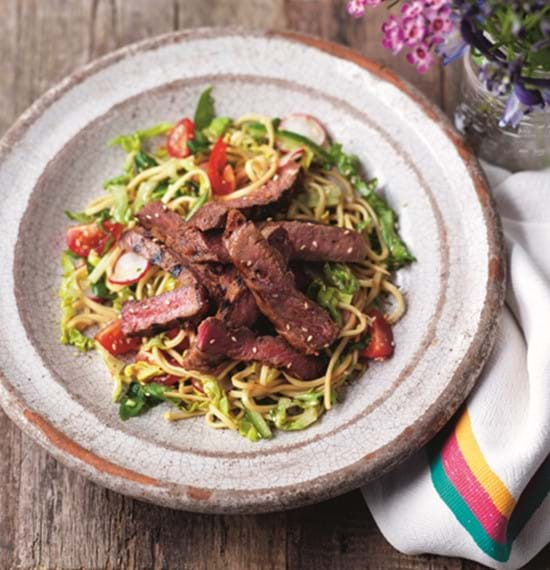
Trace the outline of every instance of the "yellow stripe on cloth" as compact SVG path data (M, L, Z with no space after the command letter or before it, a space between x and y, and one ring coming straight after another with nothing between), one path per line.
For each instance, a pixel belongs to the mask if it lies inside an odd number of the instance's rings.
M506 486L495 472L491 468L487 462L481 450L472 430L471 420L468 411L465 410L456 426L455 431L459 447L468 465L475 476L479 483L485 490L500 513L508 519L515 508L516 502Z

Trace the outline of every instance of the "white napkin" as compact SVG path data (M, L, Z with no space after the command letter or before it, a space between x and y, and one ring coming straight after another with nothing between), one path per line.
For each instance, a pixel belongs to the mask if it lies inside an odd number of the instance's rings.
M472 559L495 569L520 569L550 541L550 184L550 170L511 174L499 168L484 166L501 215L506 240L509 282L507 296L495 348L476 387L451 424L424 449L393 472L363 489L367 503L382 533L395 548L407 554L431 553Z

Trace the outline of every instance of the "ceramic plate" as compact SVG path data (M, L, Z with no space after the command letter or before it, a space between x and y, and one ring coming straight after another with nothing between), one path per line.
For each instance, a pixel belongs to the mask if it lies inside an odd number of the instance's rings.
M0 368L5 372L0 384L0 399L7 415L58 459L98 483L131 496L172 507L205 512L252 512L289 508L342 493L384 473L420 447L444 425L472 388L492 345L503 294L502 242L497 217L475 159L463 146L441 113L401 79L348 49L310 38L274 33L253 33L231 30L200 30L161 37L122 50L84 67L40 99L12 128L0 145L1 240L0 245ZM73 348L58 344L59 310L57 295L60 279L59 254L64 247L65 209L78 210L101 190L102 182L119 172L122 154L105 145L113 136L192 113L200 91L213 84L219 114L237 116L253 111L280 117L292 112L308 112L321 118L333 137L361 159L370 174L381 180L387 198L400 214L401 232L419 261L399 274L399 282L407 297L409 311L395 329L397 349L394 359L372 365L365 375L346 389L345 400L307 431L279 434L272 440L254 444L232 432L208 429L202 419L166 424L158 407L138 420L122 423L110 401L112 385L98 355L78 355Z

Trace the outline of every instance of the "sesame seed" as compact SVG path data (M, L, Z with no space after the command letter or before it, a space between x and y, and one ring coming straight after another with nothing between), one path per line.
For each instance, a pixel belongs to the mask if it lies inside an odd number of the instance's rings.
M307 310L309 309L309 304L306 302L304 302L304 309Z
M252 349L252 351L255 355L256 354L258 350L256 346L255 345Z
M146 214L145 217L146 219L151 220L152 218L152 216L148 214Z
M308 331L307 327L302 326L301 329L303 332L307 333Z
M277 174L276 173L273 177L273 181L277 181L279 179L279 175Z
M353 247L349 247L347 250L347 253L350 254L352 253L353 249Z
M312 240L312 246L315 248L319 247L318 246L318 242L314 240L313 242Z
M246 263L247 267L251 267L253 263L251 260L248 260Z
M290 331L289 330L291 329L290 324L287 323L285 326L286 330Z
M237 338L235 336L231 336L231 340L234 342L237 342Z
M170 300L168 299L165 300L165 305L168 306L170 305Z
M302 245L301 245L299 249L301 250L299 251L302 251L306 249L306 245L304 244Z
M211 345L215 343L216 341L215 337L214 339L213 337L211 340L210 338L209 344Z
M344 235L348 235L350 234L350 230L345 230Z
M308 342L310 342L313 338L313 336L311 335L309 335L306 340Z
M273 218L271 217L269 217L265 219L267 220L265 221L269 222L273 221Z
M291 362L287 364L287 368L289 369L292 368L292 364L294 363Z
M277 293L273 293L272 296L272 298L277 299L279 298L279 295Z
M154 214L155 219L156 218L159 218L159 213L158 212Z

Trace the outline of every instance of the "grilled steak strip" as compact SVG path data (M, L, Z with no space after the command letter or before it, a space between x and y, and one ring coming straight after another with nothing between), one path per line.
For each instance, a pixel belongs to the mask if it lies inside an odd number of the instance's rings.
M134 227L136 228L127 231L122 235L118 243L126 251L133 252L143 256L155 265L170 273L173 277L178 278L185 270L184 266L178 256L171 250L163 244L153 239L146 230L138 226Z
M235 209L245 209L253 207L265 206L277 202L283 198L285 194L293 188L298 176L301 166L294 161L290 161L284 165L279 167L272 179L267 182L260 188L247 195L237 198L220 198L219 202L228 208Z
M315 354L332 343L338 335L338 327L331 319L328 313L295 288L293 274L288 270L281 254L270 245L252 222L247 222L245 217L238 211L231 211L228 215L226 230L224 236L224 243L235 266L241 274L246 284L255 297L259 309L275 326L278 333L297 349L307 354Z
M228 261L228 259L219 259L225 255L223 248L213 246L208 236L192 224L183 220L178 214L169 210L159 201L155 201L148 204L137 213L137 217L141 225L150 232L153 237L159 239L176 252L188 264L193 263L218 262Z
M280 222L267 222L261 226L261 232L268 240L273 233L282 229L286 230L291 248L290 259L294 260L315 261L356 262L364 260L367 254L367 245L361 234L355 231L332 226L294 221L284 221Z
M292 347L282 337L268 336L256 336L250 329L243 327L232 329L228 328L224 322L217 318L212 317L203 321L198 328L196 348L205 356L217 356L235 360L258 361L273 367L287 370L289 374L304 379L310 379L318 377L323 373L325 363L319 358L302 354ZM207 368L211 365L207 364Z
M146 335L172 327L182 321L203 314L208 308L208 297L203 287L199 285L186 285L172 291L140 301L129 301L123 304L121 313L122 319L122 330L126 336Z

